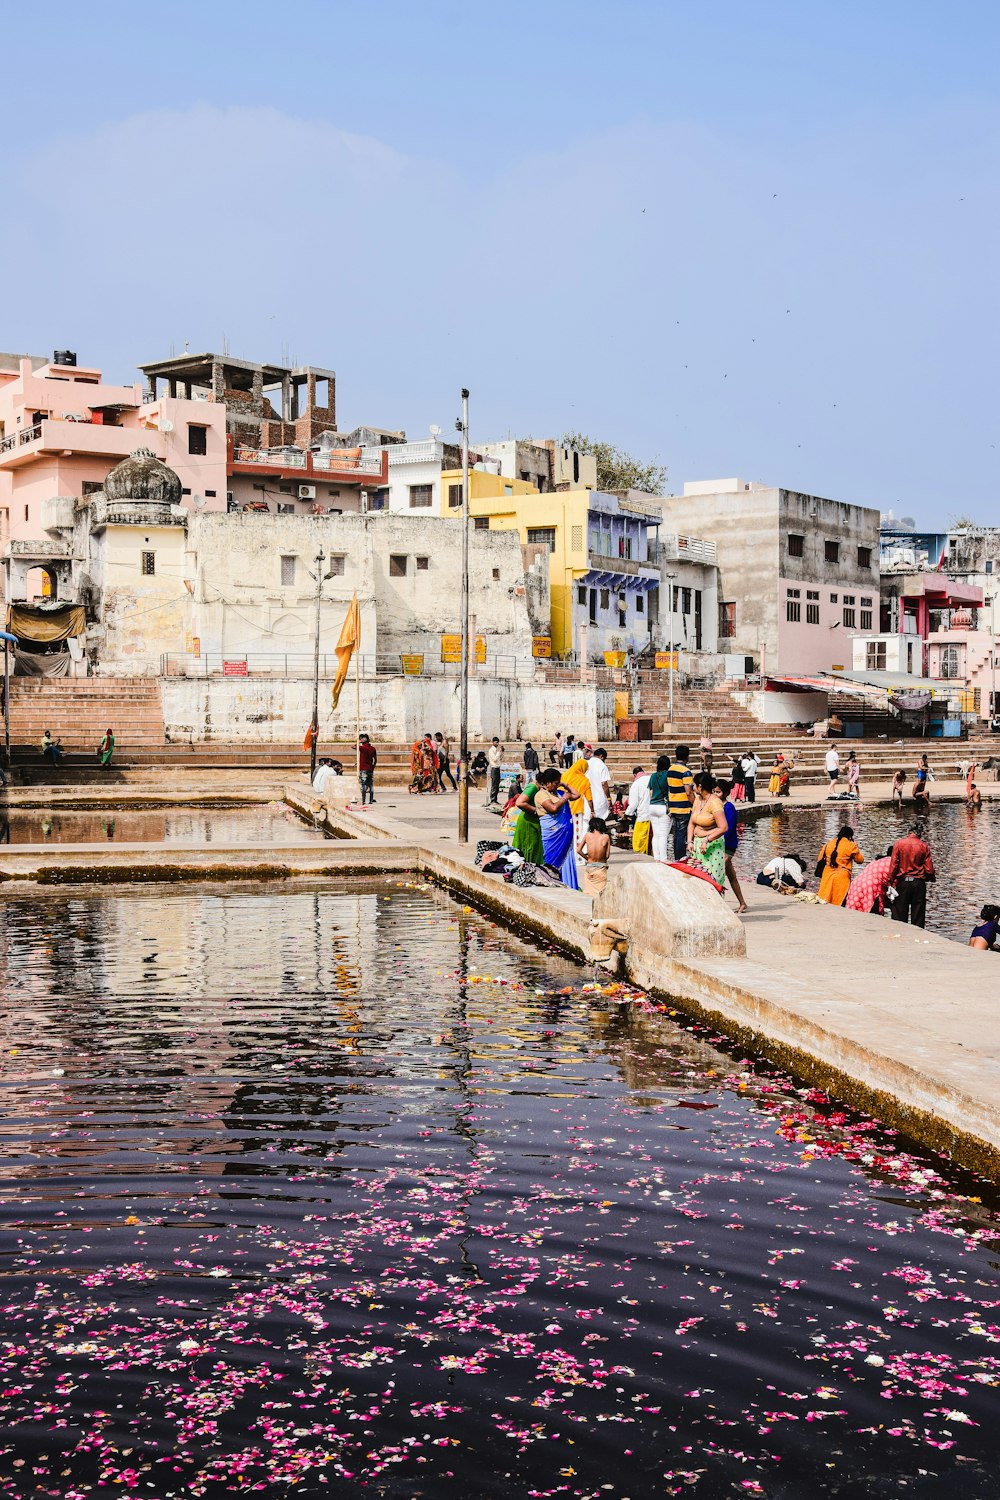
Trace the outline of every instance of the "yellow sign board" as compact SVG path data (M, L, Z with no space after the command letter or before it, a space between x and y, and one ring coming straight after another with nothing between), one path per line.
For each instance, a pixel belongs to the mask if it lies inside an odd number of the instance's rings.
M461 663L462 653L462 639L460 634L451 635L447 634L441 636L441 660L445 663ZM484 663L486 659L486 641L484 636L477 636L475 643L475 655L477 663Z
M533 636L532 653L534 658L551 658L551 637L547 636Z
M626 652L622 651L605 651L603 654L605 665L614 668L619 668L625 666L626 656Z
M675 652L656 652L654 662L655 668L663 670L677 670L679 653Z
M423 665L424 659L422 654L403 654L401 658L403 675L412 676L420 676L423 672Z

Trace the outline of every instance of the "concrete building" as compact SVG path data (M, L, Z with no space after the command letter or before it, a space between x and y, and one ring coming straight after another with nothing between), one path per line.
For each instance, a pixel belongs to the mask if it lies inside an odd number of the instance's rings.
M530 439L509 439L477 445L477 451L485 458L498 463L497 472L505 478L530 484L542 493L561 490L597 488L597 465L595 456L559 445L553 438L537 442Z
M662 498L664 530L711 539L716 544L719 573L719 650L749 662L760 674L810 674L847 666L852 660L852 637L872 632L878 609L879 514L876 510L734 478L685 484L682 495Z

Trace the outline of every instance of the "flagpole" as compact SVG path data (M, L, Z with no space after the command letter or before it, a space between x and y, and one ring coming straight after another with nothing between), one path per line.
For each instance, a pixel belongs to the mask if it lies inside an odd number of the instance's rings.
M469 524L470 508L469 485L469 389L462 388L462 415L457 423L462 435L462 544L461 613L460 730L458 804L458 841L463 844L468 843L468 783L469 777L468 758L468 702L470 633L469 606Z
M314 658L312 707L312 741L310 749L310 782L315 775L317 759L319 670L320 646L321 597L323 579L323 565L325 554L321 543L316 558L316 580Z
M355 649L355 683L356 715L356 760L359 790L359 795L363 795L361 780L360 753L360 675L361 635L361 619L359 608L358 615L358 637Z

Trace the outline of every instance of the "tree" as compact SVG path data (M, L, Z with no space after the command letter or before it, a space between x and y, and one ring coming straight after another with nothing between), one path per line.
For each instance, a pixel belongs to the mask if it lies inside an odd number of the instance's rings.
M568 432L559 440L561 445L595 457L597 462L597 484L599 490L613 493L633 489L655 494L662 493L667 477L667 468L657 462L644 463L628 453L610 444L594 440L582 433Z

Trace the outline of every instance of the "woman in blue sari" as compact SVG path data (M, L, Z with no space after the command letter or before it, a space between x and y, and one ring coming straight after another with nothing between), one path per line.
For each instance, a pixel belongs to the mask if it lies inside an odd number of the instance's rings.
M574 792L559 783L557 774L544 771L540 779L543 784L536 795L534 806L539 815L543 848L544 864L556 874L568 889L579 890L574 839L574 823L569 804Z

